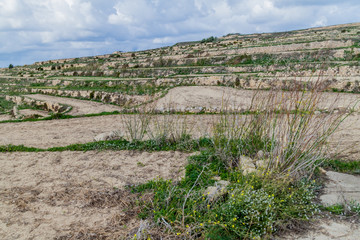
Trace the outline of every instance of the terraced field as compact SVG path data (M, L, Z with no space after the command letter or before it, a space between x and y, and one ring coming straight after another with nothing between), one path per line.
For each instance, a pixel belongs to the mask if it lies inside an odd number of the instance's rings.
M84 58L51 60L8 69L0 69L0 200L0 238L8 239L143 239L147 237L169 239L188 239L205 238L201 234L202 225L189 224L172 222L164 216L158 219L156 225L138 217L142 212L139 198L151 199L152 193L143 194L131 192L128 188L158 177L179 182L185 174L184 167L189 156L204 152L205 146L192 146L189 142L203 138L215 140L219 125L225 117L234 117L236 125L249 124L248 119L257 114L254 110L254 102L266 101L274 98L287 99L283 106L289 106L288 113L279 108L275 114L290 116L296 114L298 104L292 105L291 98L306 99L316 89L320 97L316 99L316 108L308 109L300 114L313 113L319 120L347 116L327 142L329 156L345 161L358 162L360 157L360 23L350 24L288 32L245 35L233 34L218 38L209 38L202 41L178 43L173 46L137 52L115 52L111 54ZM335 226L344 237L335 232L325 235L318 227L299 236L292 234L293 238L304 239L356 239L359 222L358 214L351 224L342 218L335 223L332 218L319 220L318 226ZM259 238L284 238L284 233L279 232L253 236ZM185 145L181 145L185 135L189 137ZM186 195L184 206L193 188ZM149 147L140 144L154 144ZM290 128L285 123L281 127Z

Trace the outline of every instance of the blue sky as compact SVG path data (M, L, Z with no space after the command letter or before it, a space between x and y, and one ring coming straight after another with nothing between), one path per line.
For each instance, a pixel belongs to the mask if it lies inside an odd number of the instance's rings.
M356 22L360 22L360 0L344 0L340 1L328 0L184 0L0 0L0 67L6 67L11 63L15 65L31 64L36 61L73 57L89 56L110 53L117 51L130 51L147 49L170 45L182 41L199 40L211 36L221 36L231 33L245 33L272 32Z

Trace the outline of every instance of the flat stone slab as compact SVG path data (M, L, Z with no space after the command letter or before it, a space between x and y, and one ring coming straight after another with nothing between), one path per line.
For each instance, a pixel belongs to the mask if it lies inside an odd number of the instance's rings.
M290 234L287 236L276 238L279 240L288 240L292 239L301 240L330 240L328 239L335 240L352 240L359 239L360 233L360 229L359 224L347 222L347 221L323 220L321 220L320 223L316 223L316 228L304 234Z
M360 176L356 176L348 174L341 173L329 171L325 173L329 180L326 184L324 190L324 194L320 198L324 205L329 205L349 203L353 201L360 203Z

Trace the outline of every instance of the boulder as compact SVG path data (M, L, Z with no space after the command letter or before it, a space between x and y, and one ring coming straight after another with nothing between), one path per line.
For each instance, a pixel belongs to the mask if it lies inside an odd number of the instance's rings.
M113 132L108 132L100 134L94 137L94 141L102 141L113 140L120 139L121 137L121 135L116 131L111 131Z
M360 176L356 176L348 174L340 173L331 171L327 171L325 174L329 181L326 182L324 190L324 194L320 198L324 205L347 204L353 202L360 203L360 188L359 184L360 180Z
M239 165L242 170L243 170L243 174L246 175L250 173L256 172L257 171L253 159L252 159L249 157L245 156L241 156L240 158Z
M22 117L22 116L19 111L17 107L18 106L13 106L13 110L12 108L11 113L12 117L16 118L17 119L23 118Z
M209 201L213 201L224 195L227 191L226 192L226 188L230 183L230 182L222 180L215 182L215 185L213 186L211 186L206 189L204 194L207 196L207 200Z

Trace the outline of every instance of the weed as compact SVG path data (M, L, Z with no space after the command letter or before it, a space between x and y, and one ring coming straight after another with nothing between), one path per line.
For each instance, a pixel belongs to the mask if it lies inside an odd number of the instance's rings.
M321 206L322 210L324 210L336 215L340 215L349 216L355 215L359 216L360 214L360 204L354 201L347 204L338 204L327 206Z

